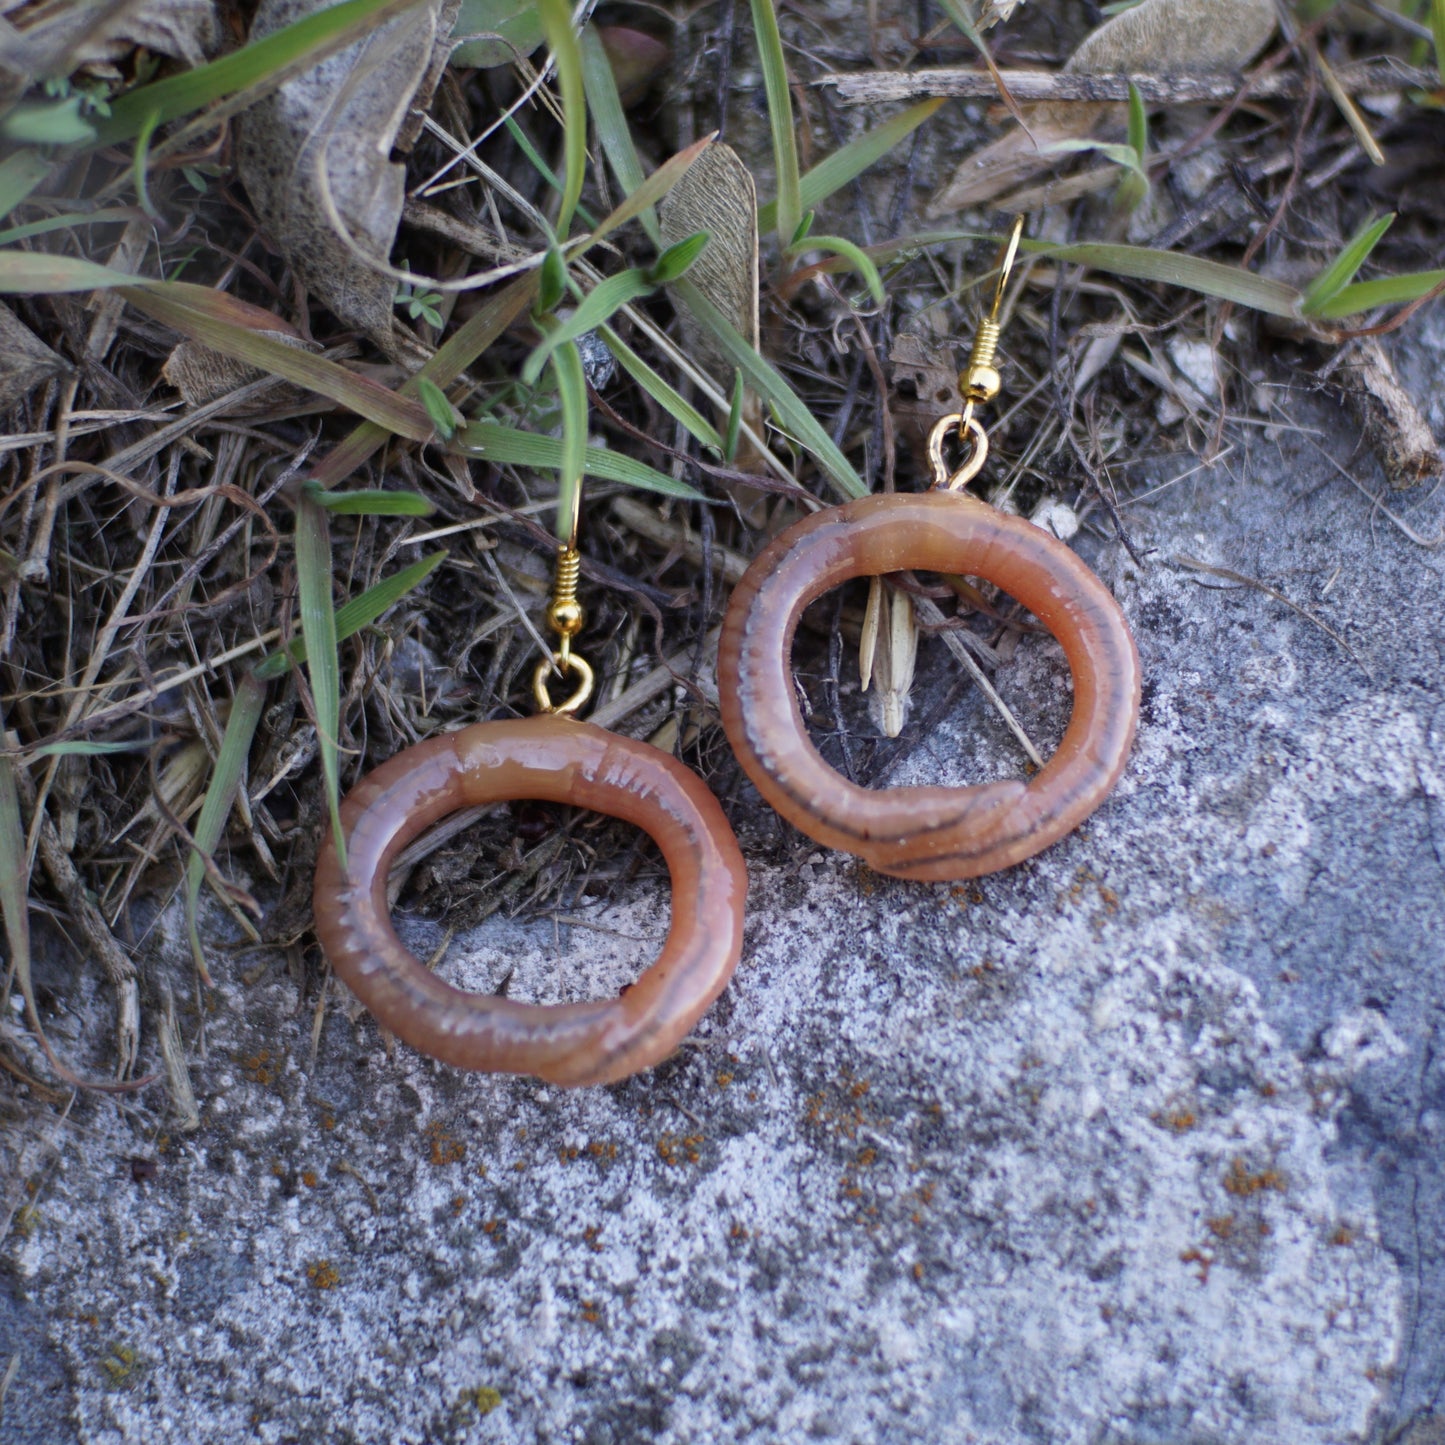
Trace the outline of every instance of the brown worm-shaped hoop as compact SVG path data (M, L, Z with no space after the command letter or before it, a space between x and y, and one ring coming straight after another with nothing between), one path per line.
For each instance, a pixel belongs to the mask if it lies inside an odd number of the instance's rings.
M329 832L317 864L314 892L315 931L335 971L383 1026L423 1052L462 1068L524 1074L567 1086L610 1082L652 1066L670 1054L728 982L741 953L746 873L736 841L717 801L700 780L660 749L557 715L481 724L414 745L362 778L340 808L348 858L344 877ZM672 919L664 947L655 962L620 997L580 1003L537 1005L457 989L437 978L403 946L392 925L386 898L387 875L395 854L430 824L461 807L523 799L551 800L605 813L641 827L658 842L672 877Z
M827 846L855 853L880 872L921 880L965 879L1010 866L1047 848L1093 812L1117 782L1132 744L1141 700L1137 652L1122 611L1104 585L1069 548L1034 524L999 512L965 493L936 492L878 495L815 513L782 533L757 556L733 592L721 635L718 673L723 726L742 767L771 805L804 833ZM1028 608L1062 644L1074 678L1074 711L1055 756L1031 779L959 787L905 787L874 791L851 784L825 762L808 739L794 690L790 657L795 630L806 604L848 579L908 569L972 575L996 584Z

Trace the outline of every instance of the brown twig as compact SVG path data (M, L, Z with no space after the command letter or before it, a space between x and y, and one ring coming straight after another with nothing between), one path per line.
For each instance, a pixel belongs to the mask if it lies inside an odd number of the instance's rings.
M1164 104L1231 101L1245 83L1245 77L1234 73L1177 75L1061 73L1011 70L1000 72L1011 94L1018 101L1106 102L1127 100L1131 82L1146 102ZM997 95L996 79L986 71L946 68L906 72L868 71L826 76L813 83L834 88L843 104L866 105L911 101L927 97L990 98ZM1430 89L1435 82L1430 72L1389 58L1341 65L1332 73L1344 92L1353 95L1381 95L1409 89ZM1252 99L1297 99L1307 93L1311 77L1291 71L1259 76L1248 87Z

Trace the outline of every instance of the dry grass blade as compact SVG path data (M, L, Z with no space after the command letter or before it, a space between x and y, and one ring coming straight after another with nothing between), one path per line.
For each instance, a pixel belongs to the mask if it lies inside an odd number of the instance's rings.
M948 649L983 693L1020 744L1031 762L1038 768L1044 767L1044 760L1026 732L996 690L964 642L949 629L943 613L930 598L915 598L914 609L920 622L931 629L936 629Z
M569 248L569 258L574 259L584 251L604 239L629 221L642 215L666 196L688 171L696 159L714 143L715 137L709 134L672 156L653 172L587 236Z
M1011 91L1002 72L994 60L990 50L968 13L962 0L940 0L942 7L953 22L977 50L992 80L1000 98L1021 127L1028 129L1026 118L1017 100Z
M163 984L162 1012L158 1040L167 1079L172 1105L177 1116L178 1127L184 1132L192 1132L200 1127L201 1120L185 1058L184 1046L173 994L168 984Z
M236 324L227 313L223 298L208 288L173 281L141 288L129 283L119 291L131 305L210 348L281 377L340 404L396 434L415 441L429 441L436 430L424 406L342 366Z
M150 1078L120 1082L89 1080L75 1073L57 1057L45 1033L37 1008L32 981L28 906L30 871L21 819L15 760L11 756L0 754L0 910L3 914L12 974L21 994L32 1031L55 1075L72 1087L107 1092L131 1092L151 1082ZM4 734L7 745L14 745L13 735Z
M21 1353L17 1351L10 1359L4 1372L0 1379L0 1425L3 1425L5 1399L19 1372L22 1359ZM0 1230L1 1237L6 1231Z

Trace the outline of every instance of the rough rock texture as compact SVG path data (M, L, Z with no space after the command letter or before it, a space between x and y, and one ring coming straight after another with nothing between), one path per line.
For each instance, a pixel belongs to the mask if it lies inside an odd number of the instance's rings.
M792 844L745 793L739 827L754 875L745 963L691 1046L651 1076L581 1093L455 1074L401 1049L388 1059L371 1024L330 1007L312 1053L313 1010L278 960L253 984L228 964L193 1065L205 1127L161 1142L147 1115L87 1102L48 1150L33 1140L38 1211L0 1246L0 1368L18 1350L22 1364L5 1404L6 1445L131 1441L676 1442L1318 1442L1439 1439L1445 1337L1445 631L1440 616L1445 553L1414 547L1299 434L1253 428L1229 459L1130 506L1143 568L1113 544L1081 542L1134 621L1148 684L1137 752L1120 790L1083 832L1018 870L953 888L908 886ZM551 997L616 987L651 950L665 891L654 887L594 917L503 928L448 964L455 978ZM972 697L893 777L998 776L1019 768L1008 734ZM999 685L1040 737L1056 736L1068 703L1055 645L1031 640ZM1180 555L1269 581L1349 643L1265 594L1179 564ZM1445 324L1417 332L1404 371L1438 375ZM1342 463L1354 444L1324 412L1301 416ZM1445 523L1445 494L1416 500L1410 523L1431 536ZM1184 456L1155 463L1140 493L1191 469ZM920 664L941 690L950 673L933 643ZM159 1161L154 1178L136 1177L129 1156ZM185 954L168 915L162 951ZM1353 471L1380 491L1368 458Z

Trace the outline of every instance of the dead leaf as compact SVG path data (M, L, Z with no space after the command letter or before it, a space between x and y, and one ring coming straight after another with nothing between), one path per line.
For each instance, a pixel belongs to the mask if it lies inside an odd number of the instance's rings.
M14 26L0 20L0 67L26 75L67 74L79 67L107 66L130 55L137 47L199 66L217 49L218 23L214 0L114 0L98 6L58 0L33 6L6 2L0 5L0 15L14 18Z
M958 385L957 358L953 344L943 339L911 332L897 334L889 354L893 390L889 402L899 439L908 447L921 474L928 474L927 437L941 416L962 411L963 401Z
M68 362L43 343L5 305L0 305L0 417L7 416L26 399L34 389L58 374L69 370Z
M423 0L415 8L382 25L374 33L281 87L245 114L238 125L237 168L264 226L306 285L345 324L359 328L391 355L399 349L394 323L395 282L377 266L370 266L339 234L342 227L360 252L386 264L395 238L404 200L404 167L389 159L414 102L424 108L433 82L447 55L456 0ZM322 0L263 0L250 34L255 41L323 7Z
M1142 73L1177 74L1232 72L1240 69L1260 52L1274 31L1277 18L1274 0L1146 0L1107 21L1084 40L1063 68L1080 74ZM1058 160L1047 148L1061 140L1082 138L1112 124L1122 130L1122 104L1049 102L1026 108L1027 130L1018 127L966 158L930 205L927 215L936 218L990 201Z
M176 346L162 368L163 379L179 392L188 407L197 407L225 395L261 378L264 373L247 363L224 355L196 342L185 340ZM256 398L250 411L272 414L306 395L299 388L285 386L285 400L274 388L264 396ZM257 333L307 350L303 343L293 335L275 331L262 331Z
M732 147L718 141L702 152L658 206L664 246L671 246L699 231L707 231L711 239L689 270L689 278L719 309L750 344L757 347L759 336L758 305L758 243L756 190L753 178Z
M673 244L703 230L711 238L688 272L688 277L756 350L759 340L757 188L750 173L732 148L720 141L706 148L658 206L664 246ZM683 316L688 342L720 384L728 390L733 367L684 311ZM762 411L760 400L749 391L744 397L743 421L756 429L761 427ZM736 464L743 470L760 470L754 457L740 454Z

